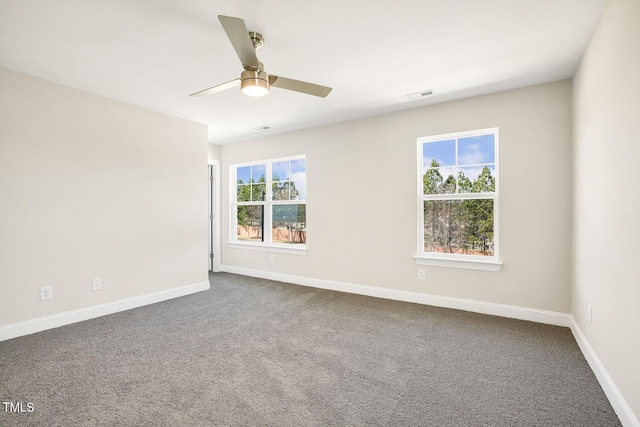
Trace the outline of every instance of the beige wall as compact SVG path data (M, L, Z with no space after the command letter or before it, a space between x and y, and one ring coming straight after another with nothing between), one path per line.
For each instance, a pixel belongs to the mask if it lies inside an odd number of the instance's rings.
M222 146L222 211L223 265L321 279L505 304L568 313L570 308L571 182L571 83L567 80L312 129ZM500 252L504 267L499 273L432 267L426 267L428 280L419 282L414 257L417 247L417 180L416 137L481 129L500 127ZM229 238L229 164L298 154L307 155L308 204L307 208L308 252L307 256L276 254L276 262L269 263L269 253L229 248L225 243Z
M640 2L636 0L609 0L574 79L574 210L572 315L634 413L636 418L640 419L640 287L640 263L638 259L640 236L640 192L638 188L638 164L640 157ZM589 323L587 317L587 304L593 306L593 323Z
M212 160L220 160L221 158L221 147L218 145L209 143L207 146L208 154L208 158Z
M0 68L0 326L201 282L207 281L207 128L203 126ZM39 287L53 285L53 300L39 301ZM90 286L93 278L102 278L102 291L93 292Z

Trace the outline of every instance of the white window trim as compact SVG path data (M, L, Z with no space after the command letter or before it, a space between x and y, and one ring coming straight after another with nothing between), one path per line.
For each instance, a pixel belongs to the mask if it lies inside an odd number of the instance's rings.
M460 132L417 138L417 209L418 215L417 252L413 258L418 265L499 272L503 264L499 258L499 160L498 156L499 150L499 127L464 132ZM465 199L471 199L486 198L494 200L494 256L489 256L432 253L424 252L424 243L423 176L423 144L429 142L485 135L493 132L495 136L494 150L496 177L496 189L494 194L483 197L482 193L466 193L456 194L454 198ZM452 199L451 195L435 195L429 199ZM458 155L456 151L456 163Z
M243 249L261 251L279 253L298 255L306 255L307 251L306 244L305 247L289 247L284 245L272 244L274 243L269 244L260 242L251 242L229 241L227 244L229 248L236 249Z
M271 190L272 178L272 164L284 161L304 159L306 164L306 155L292 156L262 160L244 163L233 164L229 166L230 216L229 226L230 224L228 247L234 249L241 249L272 252L299 255L307 255L307 244L298 244L293 246L271 242L272 237L271 232L265 232L267 229L267 223L271 228L272 222L272 206L274 206ZM266 198L264 202L264 217L263 232L265 240L261 242L255 241L237 241L237 168L242 167L266 164L265 176L266 180ZM277 201L274 205L297 204L303 202L306 207L308 196L308 190L305 177L305 200ZM263 202L249 203L262 206Z
M435 254L434 255L424 256L414 256L414 259L417 265L465 269L497 272L501 270L503 263L500 261L476 259L460 259L457 257L463 257L466 255L454 255L451 257L440 257ZM473 256L472 257L477 258L477 256Z

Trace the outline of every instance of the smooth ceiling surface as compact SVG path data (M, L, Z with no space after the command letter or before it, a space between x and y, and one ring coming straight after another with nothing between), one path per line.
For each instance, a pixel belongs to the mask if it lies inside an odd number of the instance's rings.
M606 0L417 0L376 1L322 0L310 1L288 0L259 1L235 0L0 0L0 66L86 91L209 125L209 142L222 144L303 128L572 77ZM249 30L263 33L266 45L256 53L269 73L333 87L333 92L324 99L275 88L264 98L247 98L236 88L204 98L191 98L188 94L240 77L241 65L217 18L219 14L244 18ZM435 95L410 101L405 95L433 88ZM269 125L269 131L254 130Z

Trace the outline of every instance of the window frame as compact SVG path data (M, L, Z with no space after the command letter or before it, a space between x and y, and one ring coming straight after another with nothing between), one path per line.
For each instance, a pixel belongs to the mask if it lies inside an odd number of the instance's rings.
M490 271L500 271L502 264L499 257L499 183L500 179L499 166L499 127L460 132L421 137L417 138L417 216L418 220L417 249L414 259L417 265L457 268ZM456 193L448 194L435 194L425 195L423 185L424 166L423 161L423 147L425 143L487 135L494 134L494 145L495 191L491 193L457 193L459 185L456 185ZM475 199L491 199L494 203L494 256L427 252L424 249L424 202L428 200L472 200ZM455 166L459 171L459 156L456 143Z
M273 207L280 205L305 205L305 212L308 198L307 179L307 163L305 155L297 155L293 156L282 157L229 165L230 187L230 225L228 246L232 248L284 253L299 255L306 255L307 251L306 237L304 243L293 245L272 241L272 230L273 224L272 219ZM272 174L274 163L294 160L305 160L305 196L303 200L273 200L272 186L274 182ZM265 165L265 201L238 202L237 191L237 172L239 168L257 165ZM264 217L263 222L263 241L237 240L237 206L253 206L251 205L263 206ZM305 225L305 233L307 228Z

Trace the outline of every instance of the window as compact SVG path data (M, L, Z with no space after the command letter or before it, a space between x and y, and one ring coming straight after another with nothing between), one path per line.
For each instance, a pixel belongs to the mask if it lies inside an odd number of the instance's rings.
M233 188L231 205L233 214L232 237L235 233L235 238L232 242L260 247L279 248L285 250L306 250L306 158L299 156L290 158L270 160L250 164L232 165L230 169Z
M499 270L497 221L498 215L498 163L497 158L498 128L423 138L418 138L419 178L419 202L418 253L415 260L420 264L447 266L488 270Z

